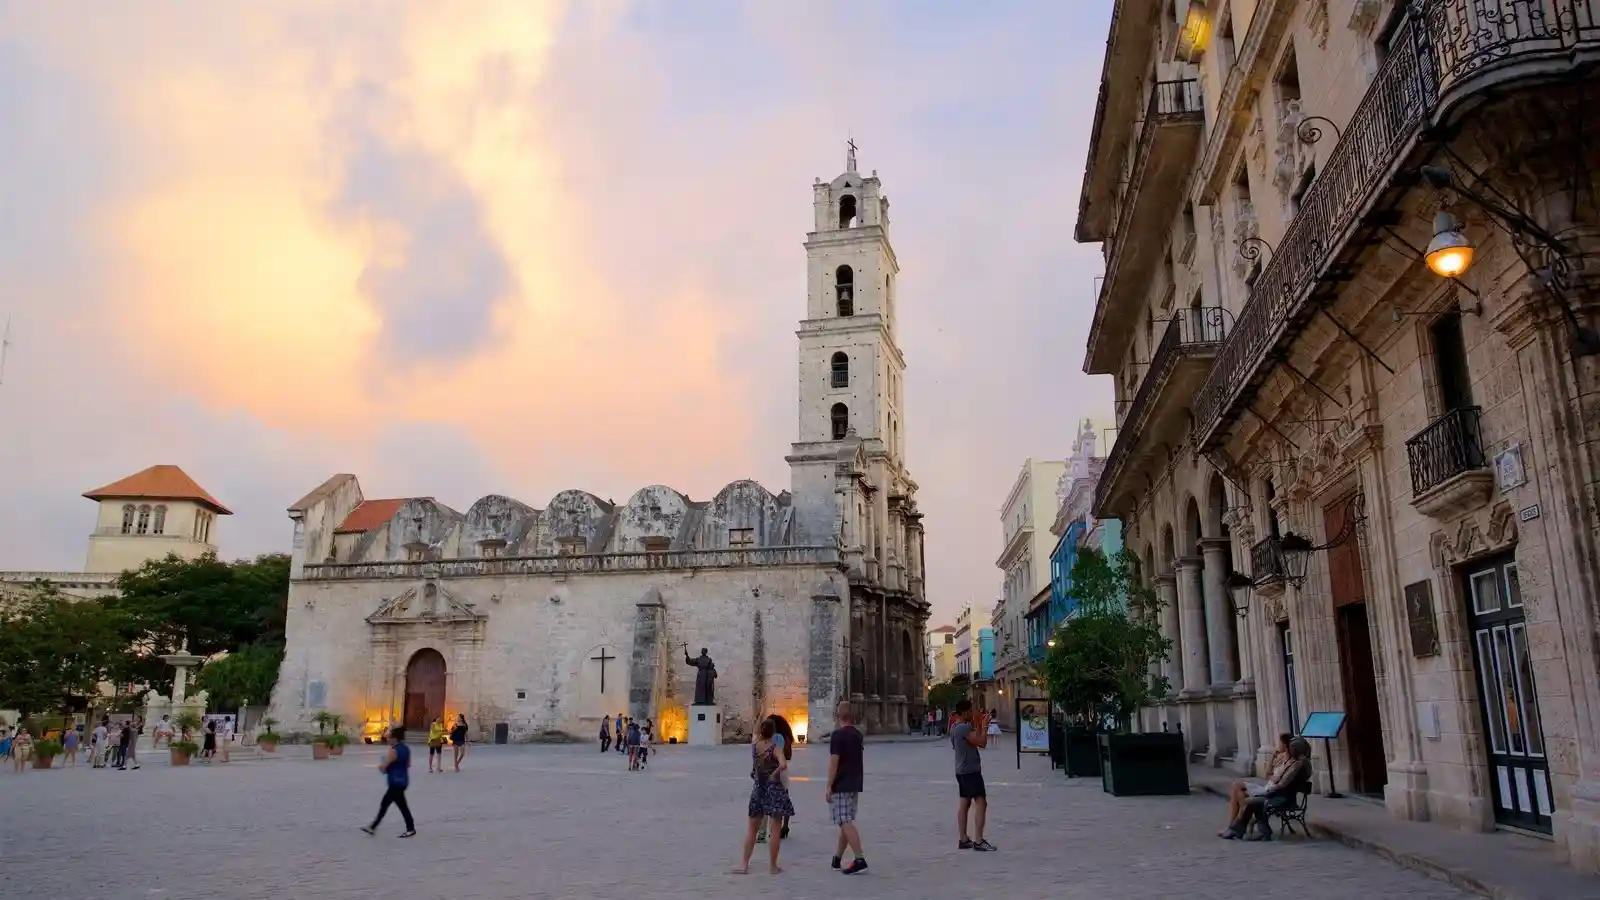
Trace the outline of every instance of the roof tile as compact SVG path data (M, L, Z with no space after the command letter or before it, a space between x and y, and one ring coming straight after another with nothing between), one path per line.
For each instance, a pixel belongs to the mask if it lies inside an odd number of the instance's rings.
M163 464L149 467L133 475L83 494L86 498L94 500L143 499L164 500L186 500L200 503L223 515L231 515L232 512L215 499L178 466Z

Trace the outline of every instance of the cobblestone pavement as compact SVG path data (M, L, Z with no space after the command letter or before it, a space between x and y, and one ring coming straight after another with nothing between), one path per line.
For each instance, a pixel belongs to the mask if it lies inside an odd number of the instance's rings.
M771 889L761 846L749 877L726 874L736 860L749 784L747 750L662 748L649 772L629 773L622 758L589 747L473 747L462 774L428 775L418 752L410 797L421 834L415 840L396 840L402 825L393 810L375 839L356 830L372 816L383 789L374 754L355 750L338 760L287 759L182 768L153 763L134 773L99 770L0 772L0 897L53 897L65 890L100 900L206 898L541 898L742 898ZM955 850L955 790L948 749L941 743L869 744L860 820L871 870L848 884L827 867L836 834L822 799L826 750L802 746L795 758L797 819L783 850L782 890L791 897L832 897L840 891L877 898L1230 898L1276 895L1303 899L1404 896L1412 900L1466 896L1450 886L1330 841L1225 842L1213 837L1224 809L1215 796L1112 799L1095 784L1070 784L1034 757L1019 772L1004 749L985 753L992 808L988 835L1000 852L980 854Z

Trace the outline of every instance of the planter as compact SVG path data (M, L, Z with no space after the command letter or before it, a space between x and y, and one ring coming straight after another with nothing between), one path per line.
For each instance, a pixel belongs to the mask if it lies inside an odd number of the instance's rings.
M344 744L328 745L329 753L333 756L342 756L345 748Z
M1072 727L1065 730L1065 768L1067 777L1101 777L1101 762L1100 735L1087 729L1079 727Z
M278 742L274 740L258 740L257 745L261 751L268 753L274 753L278 747Z
M1101 777L1104 791L1115 796L1183 795L1189 793L1187 758L1182 735L1174 733L1152 733L1148 734L1099 734Z
M317 742L312 744L313 760L324 760L329 758L331 752L329 747L325 744Z
M191 755L189 751L181 749L173 748L169 750L171 766L189 766L191 759Z
M55 757L51 756L43 756L35 755L32 760L34 769L48 769L52 768L53 761Z

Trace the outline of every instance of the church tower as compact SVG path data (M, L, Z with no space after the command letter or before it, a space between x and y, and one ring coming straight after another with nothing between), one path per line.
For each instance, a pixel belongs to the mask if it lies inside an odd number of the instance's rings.
M810 541L831 540L838 532L841 511L835 498L834 464L847 441L858 439L865 454L893 474L904 477L903 377L906 363L897 344L896 285L898 266L889 236L889 204L875 171L868 177L858 172L854 142L849 143L845 171L830 182L814 184L814 230L807 236L807 313L799 328L799 432L790 457L795 501L803 532Z

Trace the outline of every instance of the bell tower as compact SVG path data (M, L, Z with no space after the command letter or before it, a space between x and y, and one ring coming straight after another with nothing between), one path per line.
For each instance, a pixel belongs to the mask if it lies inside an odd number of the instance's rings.
M800 521L811 540L830 539L837 526L833 483L834 461L847 438L859 439L864 452L892 470L903 473L903 392L904 359L897 344L896 285L898 266L889 236L889 205L876 172L864 176L858 170L856 144L849 141L844 171L828 182L816 181L813 188L814 225L804 244L807 255L807 312L797 332L799 345L798 434L791 454L792 488Z

